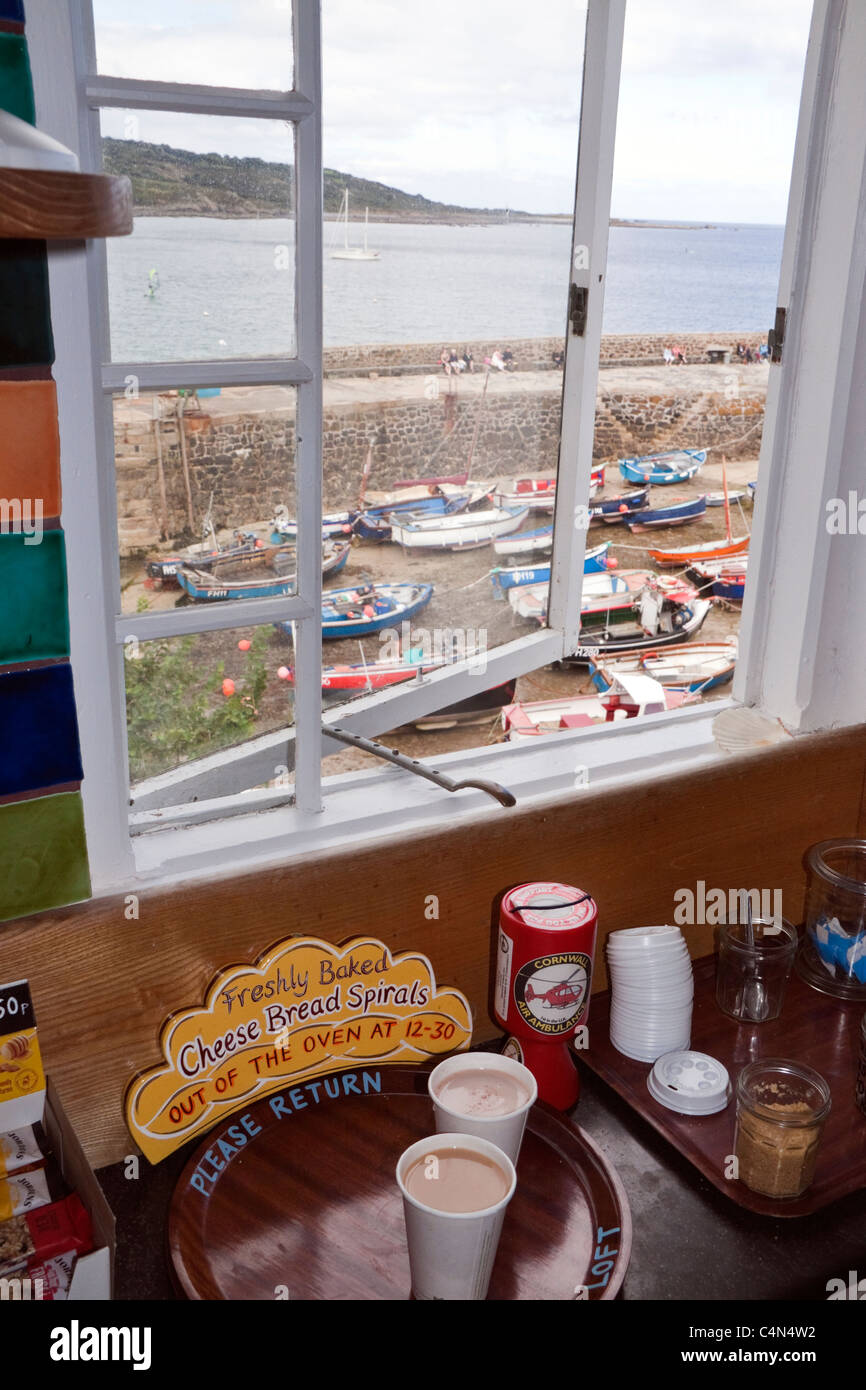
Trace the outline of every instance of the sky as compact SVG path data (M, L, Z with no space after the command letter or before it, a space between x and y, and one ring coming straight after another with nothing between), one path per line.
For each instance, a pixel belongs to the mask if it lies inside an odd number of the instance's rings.
M538 213L569 213L573 204L586 0L470 0L444 7L425 0L322 0L325 164L441 201L475 207L510 207ZM727 222L784 223L812 0L628 0L611 212L614 217ZM291 81L290 0L129 0L94 0L98 68L109 75L283 90ZM104 114L104 132L197 150L286 160L290 135L280 123L111 111Z

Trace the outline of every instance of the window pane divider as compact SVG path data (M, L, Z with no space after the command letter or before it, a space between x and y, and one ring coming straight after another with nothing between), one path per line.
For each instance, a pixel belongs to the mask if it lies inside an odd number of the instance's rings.
M192 389L216 387L268 385L303 385L313 380L313 368L297 358L266 359L216 359L212 361L119 363L105 364L102 369L102 389L109 393L125 392L133 381L137 390L168 391L180 387Z
M548 624L562 633L565 653L573 653L580 643L581 607L595 423L618 102L626 0L588 0L570 282L587 293L587 315L581 335L570 321L567 332L558 476L548 612Z
M282 597L253 599L217 600L211 603L153 613L120 615L115 620L115 637L120 644L131 638L147 641L241 627L245 628L267 623L287 621L303 621L313 616L314 610L309 603L293 594Z
M87 102L90 106L249 118L280 120L294 122L309 118L315 107L309 97L296 90L283 92L215 87L203 85L153 82L148 80L95 75L86 79L84 91Z

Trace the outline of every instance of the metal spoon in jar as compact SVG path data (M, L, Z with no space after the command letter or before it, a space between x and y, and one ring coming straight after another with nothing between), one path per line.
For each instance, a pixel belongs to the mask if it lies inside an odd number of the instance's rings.
M766 1020L769 1012L769 1005L764 985L758 975L758 963L755 951L755 939L752 915L751 895L747 902L746 943L750 954L747 969L747 976L737 1000L737 1012L741 1018L747 1021L760 1022Z

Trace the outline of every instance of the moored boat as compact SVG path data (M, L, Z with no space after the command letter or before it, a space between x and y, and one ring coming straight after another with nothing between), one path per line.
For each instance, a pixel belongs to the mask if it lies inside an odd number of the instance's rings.
M623 522L629 513L633 513L644 508L649 494L649 487L645 487L640 490L603 499L590 509L590 521L600 520L607 524L615 524Z
M359 514L357 510L348 510L324 515L322 519L322 539L344 538L352 533ZM271 533L270 537L272 544L278 545L297 539L297 521L289 516L288 509L283 505L276 508L271 525Z
M695 563L745 554L751 538L747 535L729 540L710 541L693 545L671 549L649 549L648 553L651 559L660 566L685 567Z
M527 585L550 582L551 564L547 562L531 566L520 568L496 568L490 573L495 597L502 598L508 590ZM584 559L584 574L604 573L608 568L607 555L611 543L607 542L586 551Z
M509 742L523 742L555 732L584 728L665 711L679 707L686 699L685 691L667 691L655 680L640 672L629 672L614 682L603 696L590 695L536 702L519 702L502 709L502 723L506 738Z
M276 547L262 547L240 557L223 551L206 566L181 565L175 576L180 587L195 601L212 601L285 596L295 591L296 552L293 544ZM337 574L346 565L351 546L350 542L324 541L322 576ZM264 575L253 572L262 569L270 571Z
M683 449L664 453L628 458L619 461L620 472L625 480L636 483L648 483L665 485L684 482L695 476L706 461L708 451L702 450Z
M599 691L606 691L615 679L641 671L645 672L666 688L684 690L691 693L708 691L729 682L733 677L738 651L738 639L734 637L719 643L691 643L668 646L660 652L650 651L620 658L600 657L589 662L592 682Z
M748 554L738 557L717 559L695 564L689 568L698 581L703 592L711 592L714 597L733 602L743 601L748 565Z
M492 508L485 511L463 512L451 516L429 517L419 514L391 519L392 540L406 548L461 550L480 547L519 528L528 514L528 507L514 507Z
M624 607L611 614L589 615L590 622L581 617L580 648L562 660L565 666L584 665L602 655L628 655L687 642L698 633L713 605L710 599L698 599L685 603L665 599L649 587L639 595L633 595L630 609Z
M351 589L331 590L322 595L322 637L327 640L361 637L378 632L410 620L429 603L433 592L433 584L372 584ZM283 622L276 625L280 630L291 634L292 622Z
M633 598L649 586L664 598L677 602L687 602L698 597L697 590L690 583L678 577L660 576L651 571L633 571L588 575L582 587L581 610L583 615L609 611L628 606ZM546 622L549 584L541 583L510 589L507 596L512 609L519 616Z
M443 516L459 513L468 506L472 497L472 493L459 493L454 496L439 495L410 499L404 499L370 506L358 515L354 523L354 531L361 539L384 542L392 539L392 518L420 515L427 516Z
M553 525L511 534L506 539L494 540L493 547L495 554L505 556L517 556L523 554L541 554L551 551L553 542Z
M726 495L724 491L707 493L707 507L724 506L726 501ZM727 493L727 503L740 502L746 497L746 491L737 491Z
M680 500L662 507L640 510L626 516L625 521L631 531L640 531L657 526L664 527L687 523L705 514L706 508L706 497L703 495L697 498Z

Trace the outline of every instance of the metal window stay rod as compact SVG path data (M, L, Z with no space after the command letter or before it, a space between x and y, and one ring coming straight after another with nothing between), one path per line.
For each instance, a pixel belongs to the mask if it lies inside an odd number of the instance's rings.
M339 727L323 724L321 729L324 735L382 759L404 770L426 779L449 792L455 792L470 788L481 790L496 800L504 807L516 806L517 799L510 791L494 781L485 779L468 779L457 782L423 763L373 741Z

